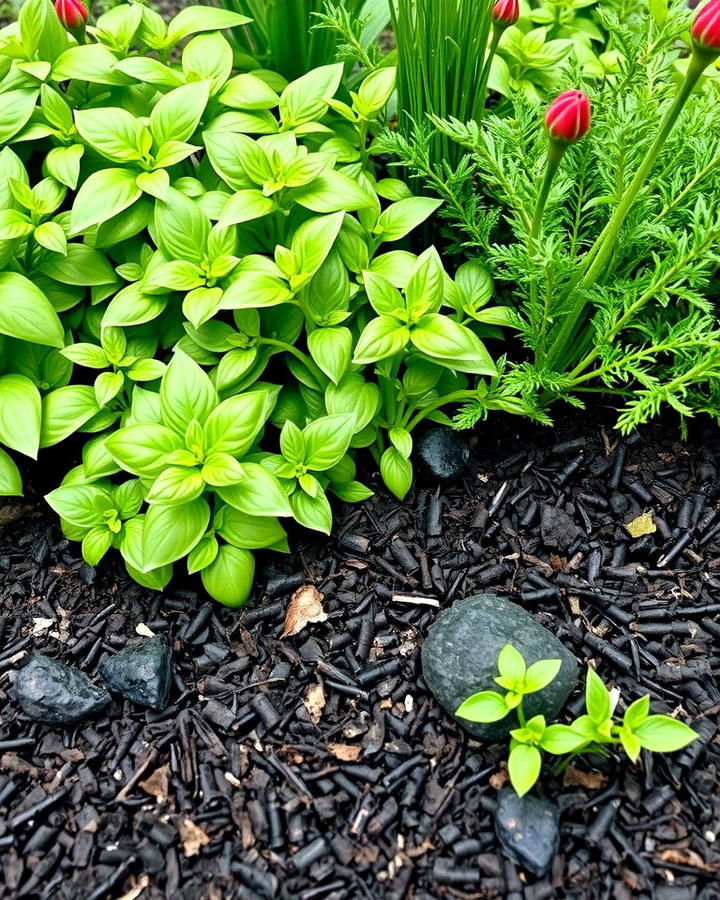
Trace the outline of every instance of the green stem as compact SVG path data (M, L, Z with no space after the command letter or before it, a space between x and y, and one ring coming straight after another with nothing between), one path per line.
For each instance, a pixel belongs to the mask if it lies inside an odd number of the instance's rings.
M520 726L523 728L526 726L526 718L523 707L522 699L519 704L516 708L516 712Z
M684 80L675 98L665 114L653 143L648 150L633 179L623 195L613 214L588 253L585 272L575 287L577 295L573 307L562 324L548 356L548 362L552 365L563 359L574 340L575 329L587 303L586 292L598 279L603 272L614 249L620 231L630 210L683 108L702 73L712 60L706 55L695 50L693 54Z
M544 211L546 206L552 184L568 144L550 139L547 158L543 180L536 204L527 243L527 250L529 258L534 254L536 241L540 233ZM541 323L540 352L540 362L544 354L544 346L547 327L547 311L549 296L546 292L545 307ZM536 277L533 277L530 283L530 304L533 309L537 301L538 286Z
M411 407L405 418L408 420L405 425L406 429L410 432L425 418L430 414L446 404L476 399L478 395L476 390L458 390L438 398L425 406L412 416L415 407Z
M487 101L488 87L489 78L492 64L500 39L505 28L501 25L496 23L493 30L493 34L489 51L482 70L478 90L479 99L478 108L481 116L484 115L485 106Z
M295 347L285 342L270 338L262 337L258 339L258 343L277 347L292 355L305 366L316 381L321 389L328 381L327 377L317 365L312 358Z

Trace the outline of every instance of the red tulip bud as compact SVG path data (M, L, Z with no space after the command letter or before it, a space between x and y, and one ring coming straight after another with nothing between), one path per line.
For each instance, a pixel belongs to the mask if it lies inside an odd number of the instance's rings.
M591 118L590 101L586 94L578 90L570 90L559 95L550 105L545 116L545 123L549 134L552 139L563 142L573 142L583 137L589 131Z
M696 12L692 27L691 33L694 44L703 49L712 51L716 54L720 54L720 0L710 0Z
M498 25L505 27L513 25L518 21L520 13L519 4L519 0L497 0L492 11L492 17L494 22Z
M55 0L54 7L60 21L65 28L70 30L75 29L82 28L88 20L88 9L81 0Z

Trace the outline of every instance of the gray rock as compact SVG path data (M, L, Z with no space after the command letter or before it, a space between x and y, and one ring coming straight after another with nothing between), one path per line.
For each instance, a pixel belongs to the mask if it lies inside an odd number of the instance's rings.
M426 470L432 477L445 482L460 478L465 473L469 457L469 449L466 442L459 433L448 428L442 427L433 427L426 432L417 443L417 456Z
M532 616L520 607L496 595L480 594L458 602L438 618L431 628L422 648L422 666L426 684L443 708L473 735L487 739L503 737L510 728L519 727L514 711L499 723L475 723L455 717L454 713L463 701L478 691L499 689L493 679L497 674L497 657L502 648L507 642L520 651L528 665L542 659L562 659L562 664L557 678L541 691L528 695L524 703L527 717L542 714L549 720L556 717L576 683L578 670L575 656L549 631L538 624Z
M111 689L135 703L158 710L164 710L168 703L172 670L171 650L162 636L157 636L129 646L114 655L103 659L98 667L101 675Z
M50 724L70 724L102 710L110 703L109 695L93 683L86 674L55 659L38 654L19 672L15 682L16 695L21 708L30 718Z
M555 805L547 801L531 795L519 797L511 787L502 790L499 796L495 816L495 827L498 838L504 849L519 866L537 877L542 877L548 872L559 845L559 811Z
M543 506L541 521L541 533L544 544L548 547L564 551L568 549L578 535L579 531L578 527L571 517L561 507Z

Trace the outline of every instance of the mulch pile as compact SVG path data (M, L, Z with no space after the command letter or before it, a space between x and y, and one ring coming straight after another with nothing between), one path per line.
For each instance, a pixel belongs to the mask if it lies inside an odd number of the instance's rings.
M292 558L267 557L255 601L242 613L225 610L181 583L159 597L136 586L112 563L88 569L39 502L5 501L0 512L0 896L37 898L329 898L473 897L536 900L553 897L719 898L720 890L719 692L715 675L720 665L720 442L716 431L700 432L682 446L671 429L649 428L626 440L594 423L541 432L497 421L485 426L467 479L444 489L421 481L404 504L381 493L361 506L339 509L332 541L307 539ZM521 603L629 699L650 692L657 711L685 710L702 739L672 757L644 755L637 768L614 759L578 760L561 782L548 772L542 788L562 809L561 846L549 876L538 881L518 870L500 851L492 828L496 796L505 779L503 746L476 743L439 709L420 677L419 648L429 625L454 599L483 590L495 591ZM12 678L34 650L62 659L96 678L99 659L137 639L137 627L167 636L173 648L175 673L170 708L156 714L117 699L105 714L66 729L32 723L18 710ZM285 621L291 595L306 584L306 600L322 603L323 622ZM650 511L656 531L634 539L624 525ZM573 713L580 709L579 690L568 705Z

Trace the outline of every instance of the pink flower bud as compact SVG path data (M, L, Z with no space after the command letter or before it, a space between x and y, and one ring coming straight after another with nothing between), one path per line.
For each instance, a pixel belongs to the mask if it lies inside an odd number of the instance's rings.
M88 9L81 0L55 0L54 7L60 21L65 28L70 30L80 28L85 25L88 19Z
M720 54L720 0L710 0L697 11L692 25L691 32L693 42L700 47Z
M506 27L513 25L518 21L520 13L519 4L519 0L497 0L492 11L492 17L494 22L499 25Z
M550 137L556 140L564 142L573 142L583 137L589 131L591 119L590 100L584 92L577 90L570 90L559 95L550 105L545 116L545 123Z

